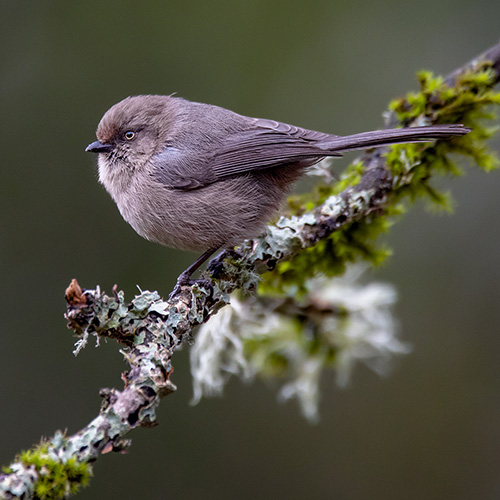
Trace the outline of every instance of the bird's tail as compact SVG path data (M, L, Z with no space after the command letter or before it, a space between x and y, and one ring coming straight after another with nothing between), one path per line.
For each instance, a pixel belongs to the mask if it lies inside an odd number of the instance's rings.
M348 151L401 143L408 143L427 142L440 139L448 139L455 136L463 136L472 130L460 124L450 124L448 125L435 125L383 130L367 132L346 136L338 136L333 139L326 140L317 144L318 147L328 153Z

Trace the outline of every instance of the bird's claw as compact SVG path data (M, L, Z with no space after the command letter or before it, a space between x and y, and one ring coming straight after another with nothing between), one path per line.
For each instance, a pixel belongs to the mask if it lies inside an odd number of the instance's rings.
M207 279L195 279L193 280L188 277L190 276L183 273L178 277L175 287L169 295L169 301L181 293L182 287L187 286L199 285L202 288L206 289L210 295L213 293L213 286L211 281Z

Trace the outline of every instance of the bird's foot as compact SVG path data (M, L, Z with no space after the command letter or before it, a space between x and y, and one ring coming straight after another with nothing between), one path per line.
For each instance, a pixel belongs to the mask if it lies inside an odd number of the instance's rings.
M169 301L181 293L182 287L195 285L199 285L200 287L206 289L211 295L213 292L213 286L211 281L207 279L190 279L191 273L183 272L178 278L175 287L169 295Z
M224 260L229 257L237 258L241 256L233 249L225 249L215 257L209 261L207 267L207 271L213 276L218 278L224 269Z

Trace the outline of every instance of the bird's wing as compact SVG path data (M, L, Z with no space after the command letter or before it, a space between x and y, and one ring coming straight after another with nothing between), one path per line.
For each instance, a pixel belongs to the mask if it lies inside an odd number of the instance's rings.
M336 136L305 129L275 121L263 119L253 119L254 125L245 130L229 135L212 159L210 169L214 174L217 180L234 175L257 170L265 169L310 159L311 160L322 158L326 154L316 144L321 141L333 140ZM333 156L341 156L340 152Z
M311 164L325 156L325 152L316 146L317 141L334 140L337 136L312 131L266 119L249 119L247 128L227 134L222 141L218 140L212 149L201 154L182 150L171 145L153 158L155 178L170 188L187 190L198 188L231 176L311 159ZM329 156L341 156L340 153L328 153Z
M342 152L399 143L424 142L461 136L471 131L462 125L438 125L384 130L367 132L342 137L309 130L271 120L247 118L246 126L222 135L215 133L217 139L203 150L188 151L178 150L174 147L168 147L155 158L158 180L168 186L177 189L195 189L225 178L246 173L300 162L301 167L312 165L325 156L341 156Z

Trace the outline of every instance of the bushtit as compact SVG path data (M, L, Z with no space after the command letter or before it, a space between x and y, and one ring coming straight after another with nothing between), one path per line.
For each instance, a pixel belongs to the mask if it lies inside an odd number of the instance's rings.
M97 127L97 141L90 144L85 151L98 153L99 179L116 203L123 218L143 237L169 247L206 252L179 277L178 284L185 283L193 272L217 249L230 247L258 234L279 209L291 185L311 166L328 156L341 156L342 152L404 142L423 142L463 135L471 131L461 125L439 125L367 132L343 137L309 130L271 120L246 117L217 106L193 102L174 96L145 95L129 97L109 108Z

